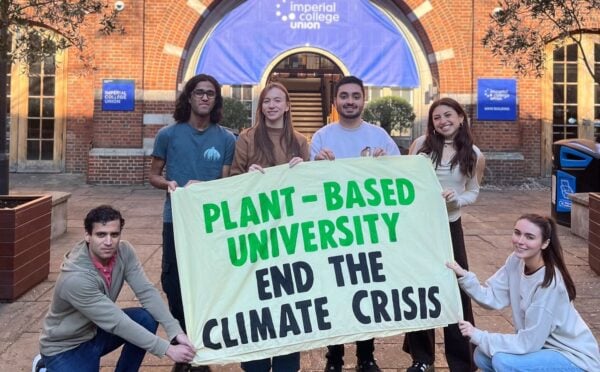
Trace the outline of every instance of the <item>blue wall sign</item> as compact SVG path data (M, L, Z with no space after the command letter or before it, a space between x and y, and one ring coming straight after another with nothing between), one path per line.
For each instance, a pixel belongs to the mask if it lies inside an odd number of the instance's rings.
M478 79L478 83L477 116L477 120L484 121L484 120L495 121L515 121L517 116L516 109L517 108L516 101L516 79Z
M135 107L135 84L134 80L126 79L104 79L102 87L102 111L134 111Z

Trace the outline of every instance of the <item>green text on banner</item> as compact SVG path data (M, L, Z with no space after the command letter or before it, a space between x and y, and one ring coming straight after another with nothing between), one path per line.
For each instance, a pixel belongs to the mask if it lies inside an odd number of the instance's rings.
M393 156L376 158L371 157L302 163L290 169L287 164L265 169L265 174L255 172L177 189L172 195L176 249L188 335L199 350L193 362L200 364L237 362L264 358L309 349L456 323L463 316L455 274L444 265L453 259L447 214L439 183L429 160L421 156Z

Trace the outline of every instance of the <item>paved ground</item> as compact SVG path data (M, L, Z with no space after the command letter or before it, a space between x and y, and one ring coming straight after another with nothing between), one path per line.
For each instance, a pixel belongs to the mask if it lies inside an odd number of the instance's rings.
M160 287L161 235L161 218L163 193L148 186L85 186L83 178L70 175L11 175L11 194L30 194L48 191L66 191L72 193L68 206L68 232L52 241L51 254L51 272L49 278L13 303L0 303L0 371L29 371L32 357L37 353L37 342L41 321L48 307L57 273L63 254L83 237L82 219L88 210L102 203L108 203L120 208L127 221L123 237L134 243L150 279ZM509 239L515 219L524 212L550 213L550 198L548 190L530 190L526 188L519 190L484 189L476 205L464 209L463 223L471 268L482 278L486 278L502 265L506 257L511 251ZM560 227L560 233L569 269L576 283L578 294L575 304L595 335L600 340L600 277L591 271L587 263L587 242L571 234L568 228ZM410 362L409 357L401 351L402 336L377 339L376 358L385 372L404 371ZM475 307L476 321L481 328L493 331L509 332L512 328L509 311L495 312ZM324 366L324 349L303 352L301 363L302 371L322 371ZM160 359L150 355L144 361L141 371L170 371L170 364L167 358ZM436 367L437 371L446 371L447 367L443 354L443 343L438 330ZM355 362L353 345L346 345L346 367L352 371ZM114 370L116 358L114 353L102 359L103 371ZM124 290L119 301L123 307L136 303L131 291ZM241 371L236 364L212 368L215 372Z

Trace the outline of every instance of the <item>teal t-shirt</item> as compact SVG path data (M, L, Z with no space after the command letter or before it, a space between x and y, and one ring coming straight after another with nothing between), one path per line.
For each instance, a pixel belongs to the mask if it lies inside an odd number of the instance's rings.
M232 133L217 124L211 124L205 131L200 131L186 123L176 123L163 128L156 135L152 156L164 160L166 168L165 179L177 181L178 186L183 187L191 180L209 181L221 178L223 166L232 164L235 147L235 138ZM169 194L167 194L164 206L163 218L164 222L172 223L171 203Z

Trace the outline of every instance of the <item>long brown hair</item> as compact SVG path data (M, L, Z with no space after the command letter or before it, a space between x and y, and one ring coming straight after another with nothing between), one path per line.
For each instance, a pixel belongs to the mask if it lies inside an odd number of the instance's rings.
M473 149L473 140L468 121L468 117L463 107L456 100L446 97L434 101L429 110L427 128L427 134L423 146L419 151L419 153L429 154L436 168L441 164L444 142L445 138L436 132L433 122L433 111L438 107L442 105L447 106L456 111L458 115L463 117L463 122L460 126L456 135L453 140L457 152L451 161L451 169L458 165L462 174L469 177L473 176L475 166L477 159L477 155Z
M542 242L549 241L548 247L542 250L542 256L545 267L545 272L544 279L542 283L542 287L548 287L554 279L555 275L555 267L559 270L563 278L570 300L574 300L576 296L576 289L573 280L568 271L565 262L560 242L558 238L557 227L555 221L551 218L535 214L524 214L517 221L524 219L534 224L540 228L542 236Z
M268 130L265 117L262 111L262 104L267 93L272 89L278 89L284 92L289 109L284 113L283 120L283 132L279 143L285 151L288 161L295 156L300 156L300 145L294 133L291 110L291 105L289 93L285 86L277 82L271 82L263 89L259 97L257 110L255 115L256 119L255 125L254 142L259 161L271 166L275 165L274 145L268 135Z

